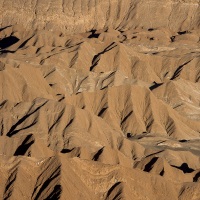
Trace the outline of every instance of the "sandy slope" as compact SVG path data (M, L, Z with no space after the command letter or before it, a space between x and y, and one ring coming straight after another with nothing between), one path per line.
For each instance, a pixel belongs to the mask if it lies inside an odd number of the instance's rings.
M48 1L13 1L0 1L0 10L3 16L0 20L0 137L0 199L87 199L105 199L168 200L200 200L199 184L200 180L200 64L199 29L199 1L119 1L82 1L78 0Z

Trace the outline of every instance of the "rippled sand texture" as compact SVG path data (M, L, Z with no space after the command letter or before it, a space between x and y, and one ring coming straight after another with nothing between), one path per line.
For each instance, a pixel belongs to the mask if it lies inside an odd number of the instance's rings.
M44 1L0 0L1 24L0 33L0 193L1 199L22 200L42 200L46 199L79 200L115 200L119 199L134 200L200 200L200 44L200 16L199 1L191 0L152 1L136 0L59 0Z

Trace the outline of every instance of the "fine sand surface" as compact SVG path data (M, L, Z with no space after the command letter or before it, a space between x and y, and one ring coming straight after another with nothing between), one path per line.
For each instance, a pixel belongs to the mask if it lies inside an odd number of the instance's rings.
M200 200L200 4L199 0L61 0L0 0L0 161L0 199L11 200L119 200Z

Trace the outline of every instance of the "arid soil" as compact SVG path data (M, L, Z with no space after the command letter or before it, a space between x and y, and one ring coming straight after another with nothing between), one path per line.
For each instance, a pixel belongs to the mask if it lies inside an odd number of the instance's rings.
M81 0L25 0L0 0L0 155L0 199L21 200L57 200L120 200L200 200L200 4L199 0Z

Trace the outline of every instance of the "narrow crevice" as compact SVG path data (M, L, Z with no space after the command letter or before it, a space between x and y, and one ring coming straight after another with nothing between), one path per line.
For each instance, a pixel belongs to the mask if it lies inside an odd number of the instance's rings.
M163 176L165 172L164 169L164 167L160 173L159 172L160 176Z
M130 117L133 112L134 111L130 111L124 118L121 122L121 125Z
M157 88L162 85L164 84L162 83L157 83L154 81L152 86L149 87L149 88L151 91Z
M145 165L144 171L149 172L152 170L153 166L156 162L158 159L158 157L156 157L152 158L152 159L149 163Z
M61 153L65 153L63 154L68 153L69 153L73 151L75 148L71 148L73 149L63 149L62 148Z
M200 172L198 172L193 178L193 182L197 182L198 181L200 176Z
M32 199L36 200L41 199L41 197L43 193L43 191L44 193L46 189L47 191L48 186L49 188L52 183L52 181L56 181L56 182L60 179L61 167L60 165L56 170L55 168L55 170L48 179L47 179L42 183L38 185L40 186L41 184L40 190L37 186L34 190L32 197ZM55 188L54 188L52 192L51 193L53 192ZM37 189L38 191L36 194ZM51 189L50 187L49 189Z
M42 105L38 106L35 110L30 113L27 114L17 121L10 129L6 135L9 137L10 137L17 133L18 132L20 131L18 130L14 130L28 118L33 114L35 113L47 103L49 101L45 101ZM29 127L33 125L32 123L31 125L30 125L23 129L30 128ZM20 129L20 130L24 130L22 129Z
M101 148L100 151L99 149L95 155L94 155L92 160L97 161L102 153L104 148L105 147Z
M26 153L34 142L34 139L32 134L30 135L28 135L22 143L16 150L14 154L14 156L23 155L27 154Z
M191 173L195 170L191 168L190 168L187 163L183 163L182 165L178 167L179 166L171 165L171 166L180 170L184 172L182 173Z
M98 114L99 117L103 117L105 113L108 108L106 107L107 108L102 108Z
M180 31L176 33L180 34L178 35L183 35L189 32L187 31Z
M90 71L92 71L97 65L100 59L101 55L102 55L107 52L111 50L117 46L118 45L114 43L116 42L113 42L108 46L101 52L94 56L92 62L92 66L90 67Z
M120 182L118 182L114 184L108 191L106 196L106 200L109 199L111 199L111 195L113 200L121 199L120 196L122 193L122 189L121 184L123 183Z
M90 32L92 33L87 37L90 38L98 38L100 34L98 34L97 35L96 30L91 30Z
M10 36L5 38L4 37L1 41L0 39L0 48L3 49L7 48L18 42L20 40L16 37L14 36Z
M188 61L178 67L174 73L170 80L173 80L179 76L184 66L191 62L193 60L189 60L191 61Z
M54 188L54 189L50 195L46 198L43 200L59 200L62 192L62 186L60 185L56 185Z
M34 35L32 35L32 36L23 42L19 47L19 48L23 48L31 38L33 38Z

